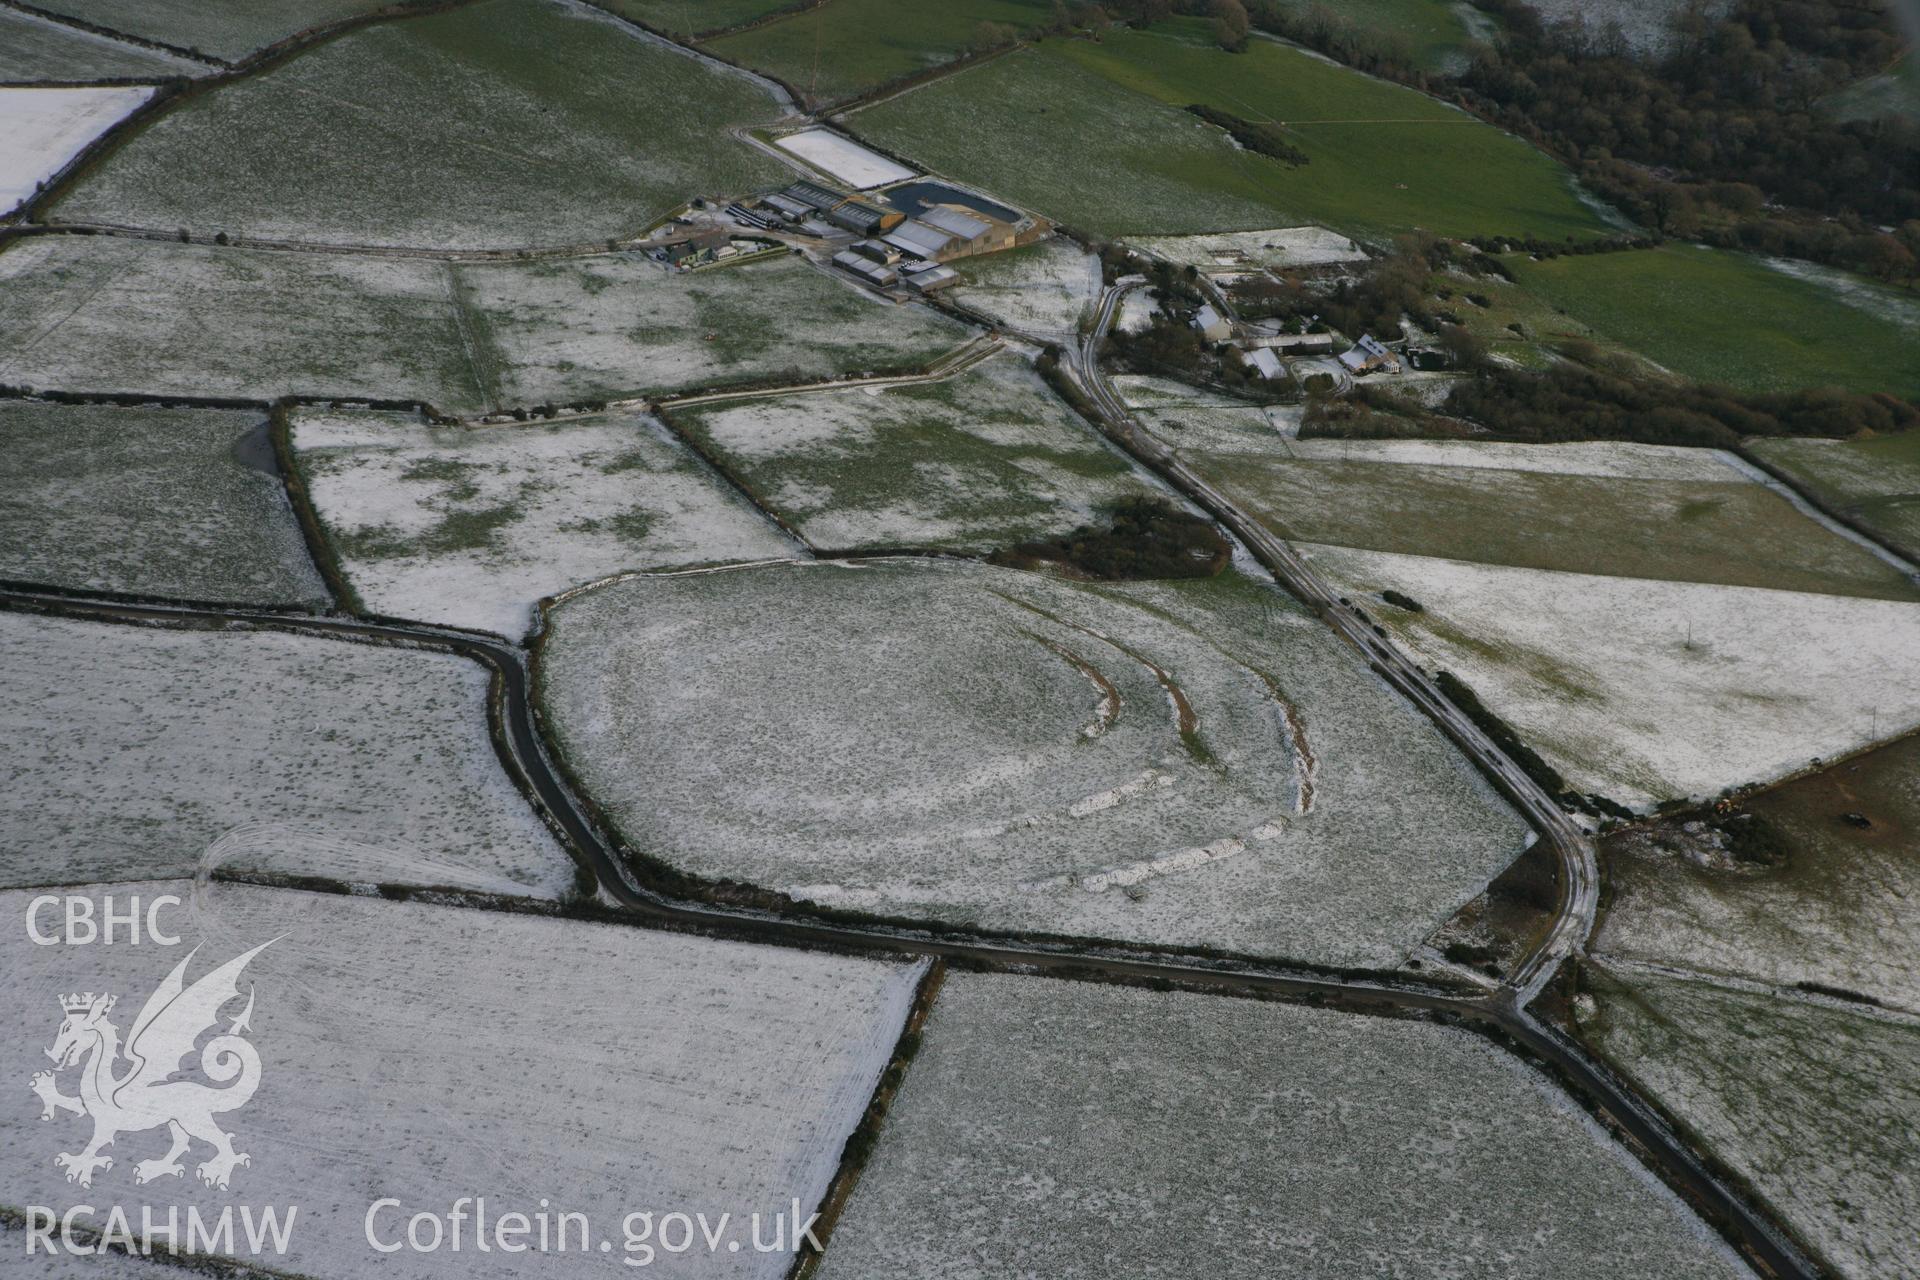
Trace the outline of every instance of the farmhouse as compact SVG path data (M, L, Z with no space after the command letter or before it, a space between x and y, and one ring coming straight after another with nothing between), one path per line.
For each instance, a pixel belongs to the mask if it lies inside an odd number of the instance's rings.
M1271 380L1286 377L1286 370L1279 358L1270 348L1254 348L1244 353L1246 363L1263 378Z
M1340 363L1352 373L1362 375L1382 369L1395 373L1400 372L1401 364L1398 357L1369 335L1363 335L1353 348L1339 356Z
M1261 334L1252 336L1247 340L1250 347L1261 349L1270 349L1286 355L1305 355L1332 354L1335 344L1335 337L1330 333L1307 333L1303 334Z
M1211 343L1219 343L1227 341L1232 335L1232 328L1228 321L1209 303L1200 307L1191 323L1205 341Z

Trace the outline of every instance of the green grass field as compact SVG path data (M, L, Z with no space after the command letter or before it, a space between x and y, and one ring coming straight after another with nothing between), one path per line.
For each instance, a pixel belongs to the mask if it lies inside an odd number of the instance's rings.
M1244 500L1259 521L1291 540L1554 571L1781 589L1899 600L1917 598L1903 573L1795 510L1784 498L1727 468L1725 482L1602 477L1468 467L1198 454L1189 456L1205 477Z
M1280 0L1283 7L1303 16L1317 4L1365 30L1406 42L1418 65L1430 71L1455 72L1464 69L1468 60L1467 45L1476 38L1487 39L1498 29L1492 17L1463 4L1437 0L1338 0L1337 7L1322 0Z
M1865 392L1882 391L1913 398L1920 395L1920 299L1858 278L1816 268L1788 274L1752 257L1689 246L1533 261L1516 256L1507 260L1516 277L1550 304L1678 374L1751 391L1779 391L1834 385Z
M799 0L588 0L596 6L663 32L682 37L717 31L760 19L794 6Z
M1377 241L1415 227L1446 234L1600 235L1606 225L1576 197L1565 171L1538 151L1436 101L1269 41L1255 41L1246 54L1230 55L1204 41L1204 24L1176 21L1147 32L1116 30L1100 42L1054 39L855 114L852 126L888 147L1097 234L1172 234L1316 222ZM1181 108L1197 101L1254 121L1285 121L1289 138L1312 158L1298 169L1243 151Z
M772 120L778 106L762 84L671 50L600 13L541 0L486 0L441 14L371 26L321 44L268 72L192 99L132 138L59 202L54 218L311 242L432 248L506 248L594 242L635 232L695 194L722 195L780 181L787 170L727 135L727 126Z
M1848 442L1787 439L1751 441L1749 448L1827 502L1864 523L1911 556L1920 556L1920 430L1902 434Z
M1297 211L1304 219L1363 236L1420 228L1446 235L1529 233L1548 238L1597 236L1608 227L1574 195L1567 171L1542 153L1463 113L1406 88L1379 81L1272 41L1254 40L1244 54L1226 54L1206 41L1204 25L1178 21L1148 32L1118 31L1100 42L1051 42L1049 50L1128 88L1178 107L1200 102L1253 121L1282 123L1288 139L1312 159L1297 170L1253 156L1241 157L1275 205Z
M810 102L839 101L884 83L960 56L985 22L1023 29L1046 19L1051 11L1047 0L944 0L940 4L906 5L897 0L829 0L825 4L712 43L711 50L728 59L775 76L801 92Z

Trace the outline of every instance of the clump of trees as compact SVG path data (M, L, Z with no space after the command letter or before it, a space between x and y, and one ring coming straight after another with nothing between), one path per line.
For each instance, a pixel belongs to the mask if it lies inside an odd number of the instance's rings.
M1058 539L1025 543L994 553L991 563L1029 569L1047 565L1067 565L1090 579L1111 580L1202 578L1217 575L1231 559L1231 545L1210 520L1177 509L1160 498L1141 498L1122 501L1113 508L1109 524L1084 526Z
M1230 113L1202 104L1192 104L1185 109L1225 131L1245 150L1270 157L1296 168L1309 163L1310 157L1302 150L1288 141L1280 127L1269 123L1248 121Z
M1892 63L1904 44L1888 8L1833 0L1738 0L1717 19L1697 5L1679 11L1668 50L1656 58L1632 57L1615 31L1574 22L1549 24L1521 0L1473 0L1501 19L1506 32L1496 47L1481 50L1459 82L1472 108L1577 165L1585 181L1639 219L1665 233L1836 262L1889 279L1913 280L1920 251L1920 219L1920 124L1896 116L1836 121L1818 107L1821 98ZM1840 220L1828 224L1792 211L1808 211Z

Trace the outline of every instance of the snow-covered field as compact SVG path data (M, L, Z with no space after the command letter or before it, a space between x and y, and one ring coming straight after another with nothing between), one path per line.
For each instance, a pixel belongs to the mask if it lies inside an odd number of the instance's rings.
M41 236L15 242L0 253L0 382L43 388L271 399L288 394L425 400L450 412L474 412L484 407L450 303L448 265L424 260L240 250L105 237Z
M390 858L391 873L355 877L556 896L573 882L573 865L504 773L487 734L485 670L454 656L276 633L175 631L0 613L0 848L6 849L0 884L21 885L152 878L188 874L218 837L239 825L267 821L279 826L230 850L229 861L281 871L333 873L334 865L302 866L298 853L307 832L322 856L342 847L374 846Z
M8 928L0 952L20 1010L0 1063L21 1099L0 1111L0 1175L13 1204L94 1205L96 1227L112 1208L151 1205L162 1223L170 1205L215 1216L225 1204L295 1208L288 1252L262 1259L285 1272L333 1280L653 1274L648 1260L668 1275L771 1279L788 1274L792 1254L753 1250L749 1215L763 1214L762 1243L773 1241L772 1214L814 1211L898 1037L922 967L574 921L216 884L162 919L186 939L183 946L34 947L21 927ZM121 1134L89 1188L68 1185L52 1158L85 1142L85 1120L63 1113L44 1125L26 1087L61 1025L60 995L88 990L119 995L110 1019L125 1033L141 1002L198 941L188 980L276 937L247 967L239 985L254 994L248 1037L260 1056L259 1089L245 1107L217 1117L251 1163L233 1170L228 1191L201 1186L193 1169L211 1150L196 1142L183 1175L135 1184L135 1165L165 1152L164 1130ZM570 1227L567 1251L478 1251L470 1202L460 1250L374 1252L365 1232L375 1202L374 1235L403 1241L412 1213L447 1214L462 1197L484 1197L490 1225L508 1213L587 1214L589 1245ZM628 1252L624 1217L633 1212L726 1215L739 1251ZM30 894L0 893L0 913L22 920ZM188 895L187 883L159 882L141 890ZM75 1093L76 1071L58 1081Z
M384 6L383 0L226 0L212 6L199 0L46 0L35 7L128 34L234 61L309 27L325 25Z
M212 69L206 65L12 9L0 9L0 81L15 82L38 81L71 82L137 78L157 79L206 74Z
M954 973L936 998L919 1052L824 1258L821 1280L894 1280L909 1276L1043 1276L1051 1280L1097 1280L1117 1276L1204 1276L1212 1280L1282 1280L1340 1276L1550 1276L1574 1280L1742 1277L1748 1274L1704 1225L1544 1077L1480 1038L1451 1028L1239 1000L1025 978Z
M729 127L771 122L780 108L764 84L644 35L595 8L562 0L484 0L476 5L360 27L213 93L183 101L111 156L59 202L60 218L319 243L427 248L506 248L597 243L634 234L697 195L726 196L778 184L786 167L728 134ZM365 102L369 85L382 86L379 106L342 107Z
M0 216L10 212L33 195L38 185L57 173L86 146L149 98L153 90L144 87L78 88L0 88Z
M768 380L806 381L872 370L917 368L969 340L969 329L926 307L894 307L793 257L689 274L674 274L634 254L519 264L472 264L456 267L463 302L481 321L498 353L502 403L523 404L626 396Z
M796 545L668 436L655 420L638 414L610 414L558 422L446 428L426 426L412 415L332 412L300 414L292 438L317 509L362 603L376 614L446 623L518 638L527 631L538 599L618 571L787 557L796 553Z
M1655 480L1731 483L1741 478L1723 451L1606 441L1531 444L1436 440L1347 440L1322 438L1292 442L1286 453L1302 460L1392 463L1453 468L1511 470L1623 480Z
M1061 534L1097 520L1101 511L1118 500L1161 493L1141 471L1087 428L1024 362L1004 355L947 381L883 389L867 388L730 402L678 411L674 419L766 504L819 548L840 551L927 547L979 551Z
M311 561L274 464L263 413L151 407L71 406L0 400L0 455L7 459L10 481L0 488L0 578L74 588L194 600L276 604L324 603L328 593Z
M1331 964L1390 967L1524 848L1526 829L1435 732L1283 594L1235 575L1199 582L1089 586L971 563L920 559L788 565L625 581L574 597L552 612L538 695L566 760L632 845L697 875L753 882L822 905L974 925L1281 955Z
M1555 572L1325 546L1303 546L1303 554L1345 595L1397 590L1425 605L1424 614L1382 607L1371 612L1429 666L1452 670L1577 787L1638 806L1773 777L1920 723L1920 673L1904 658L1920 648L1920 604L1753 588Z
M959 266L966 281L950 293L958 301L1016 331L1056 340L1066 340L1076 333L1102 291L1100 260L1063 236L997 254L969 259Z
M809 380L872 369L921 366L966 341L967 329L929 309L890 307L791 258L689 275L674 275L636 255L490 264L210 247L103 237L46 236L16 241L0 253L0 382L46 388L272 399L287 394L345 399L418 399L456 415L775 378Z
M1599 1007L1582 1018L1582 1033L1743 1178L1826 1258L1833 1274L1881 1280L1913 1280L1920 1275L1920 1181L1913 1176L1915 1116L1920 1114L1920 1020L1819 997L1778 994L1640 971L1604 968L1584 979Z
M775 144L837 180L857 189L868 189L906 180L916 176L915 172L844 136L827 129L812 128L779 138Z
M1847 857L1808 885L1800 875L1752 868L1732 871L1695 867L1681 855L1639 850L1612 858L1613 899L1592 950L1597 955L1785 986L1806 982L1863 993L1920 1017L1920 916L1907 905L1920 900L1920 860L1894 832L1896 846ZM1824 858L1828 851L1802 845L1794 857ZM1836 826L1837 815L1821 815Z
M1127 237L1123 244L1177 266L1193 266L1206 273L1243 272L1251 268L1291 268L1366 261L1368 254L1346 235L1315 225L1284 228L1181 236Z
M1175 449L1190 452L1290 456L1303 445L1296 440L1304 408L1295 404L1263 406L1205 391L1175 381L1136 375L1123 375L1113 380L1118 392L1148 431Z

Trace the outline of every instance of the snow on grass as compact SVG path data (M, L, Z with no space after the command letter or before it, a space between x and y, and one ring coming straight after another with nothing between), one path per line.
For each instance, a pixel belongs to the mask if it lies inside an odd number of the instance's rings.
M1327 265L1366 260L1367 253L1344 234L1314 225L1273 229L1185 236L1128 237L1125 244L1177 266L1192 266L1209 274L1225 271L1244 271L1251 267L1280 269Z
M1909 906L1920 898L1920 768L1920 737L1912 736L1744 799L1741 805L1770 823L1788 851L1783 864L1761 867L1722 856L1698 857L1701 834L1663 824L1623 831L1608 842L1613 898L1594 949L1608 956L1781 985L1806 983L1855 992L1920 1015L1920 915Z
M796 527L816 547L838 550L939 547L979 552L1065 533L1092 522L1116 501L1161 493L1143 473L1086 427L1023 362L1005 355L947 381L890 388L810 393L690 408L675 413L675 420L768 508Z
M1045 1276L1055 1280L1154 1275L1241 1280L1370 1275L1738 1278L1748 1273L1691 1213L1538 1073L1478 1037L1452 1028L1246 1001L1048 980L954 973L936 998L921 1047L825 1256L821 1280L881 1280L930 1275Z
M1589 969L1583 983L1598 1000L1597 1010L1583 1019L1582 1033L1741 1177L1822 1255L1834 1274L1904 1280L1920 1277L1920 1239L1912 1228L1920 1209L1920 1183L1912 1177L1914 1118L1920 1111L1920 1022L1830 1000L1777 995L1648 973Z
M1868 526L1911 556L1920 557L1920 433L1910 433L1859 441L1800 439L1749 440L1746 447L1827 503Z
M1356 597L1393 588L1422 603L1424 614L1380 607L1370 611L1428 666L1453 671L1577 787L1637 806L1774 777L1920 722L1920 673L1900 658L1920 647L1920 605L1755 588L1552 572L1326 546L1300 548L1340 593Z
M1551 469L1553 445L1522 453L1501 467L1503 445L1478 446L1482 453L1438 453L1439 462L1379 461L1380 453L1281 440L1282 449L1251 457L1246 451L1189 452L1188 461L1278 534L1291 540L1535 569L1757 587L1912 601L1920 599L1914 578L1880 554L1796 508L1791 499L1705 453L1694 459L1621 458L1617 471L1607 453L1594 458L1598 474L1523 468L1530 461ZM1669 469L1679 478L1649 478Z
M749 1215L763 1214L762 1242L772 1241L772 1214L814 1211L897 1040L922 966L720 941L684 934L371 899L215 884L194 893L191 912L162 913L189 943L203 943L189 978L276 936L242 979L256 993L248 1037L261 1056L260 1087L248 1104L219 1118L251 1163L234 1170L228 1192L207 1190L192 1171L135 1185L134 1166L165 1151L164 1130L122 1134L110 1150L115 1162L84 1190L67 1184L52 1155L84 1143L84 1122L64 1114L44 1125L25 1087L60 1025L59 996L74 989L117 992L119 1029L187 949L34 947L16 926L0 947L23 1020L0 1058L25 1100L0 1114L0 1167L10 1202L61 1205L128 1206L137 1231L141 1205L216 1213L231 1202L298 1207L289 1251L271 1264L291 1274L435 1279L624 1274L646 1256L623 1248L628 1212L727 1214L740 1249L652 1257L670 1275L779 1278L793 1256L752 1249ZM587 1214L593 1243L583 1248L573 1227L567 1251L479 1252L469 1216L460 1248L375 1254L364 1234L370 1205L392 1197L374 1221L379 1238L403 1237L413 1212L445 1215L461 1197L485 1197L489 1223L510 1212ZM0 911L21 920L31 894L0 894ZM187 895L187 883L142 886Z
M1759 259L1769 269L1811 285L1840 303L1866 313L1882 324L1897 330L1904 330L1920 341L1920 302L1909 292L1900 292L1856 274L1815 263L1795 259L1770 257Z
M917 173L844 136L827 129L812 128L779 138L775 144L835 179L857 189L869 189L912 178Z
M695 875L760 884L817 904L985 927L1223 949L1388 969L1520 851L1527 832L1442 738L1284 595L1235 575L1197 582L1089 586L962 561L897 560L778 566L622 582L573 597L551 613L538 697L566 760L631 845ZM1241 847L1204 862L1164 856L1225 841Z
M464 428L431 427L403 414L300 414L292 437L313 501L362 603L375 614L445 623L519 638L530 626L536 601L581 583L622 571L780 558L795 554L795 545L645 416L617 414L574 419L555 424L509 424Z
M185 48L230 61L239 60L261 48L311 28L329 25L386 6L383 0L226 0L212 6L200 0L46 0L39 8L130 35Z
M327 243L443 248L502 248L589 243L632 235L697 195L719 196L780 183L786 169L727 133L729 127L772 121L780 108L764 85L653 39L588 6L552 0L487 0L447 12L362 27L252 77L182 103L118 151L58 203L58 218ZM383 86L378 105L365 101L368 85Z
M960 265L966 282L951 291L951 297L1013 330L1053 340L1069 340L1091 313L1103 286L1099 259L1062 236L1002 253L970 259Z
M0 846L6 849L0 884L25 885L184 875L216 838L238 824L265 818L390 851L398 867L408 859L428 859L496 884L504 877L534 896L556 896L572 882L574 867L504 773L487 733L487 673L460 657L277 633L170 631L0 613L0 779Z
M918 368L967 341L970 331L927 307L893 307L792 257L694 273L672 273L634 254L507 265L466 264L455 268L465 309L477 316L498 350L504 403L613 399L645 392L669 392L748 382L808 381L868 371Z
M151 96L152 90L145 87L80 88L0 88L0 216L32 197L39 185L63 169L74 156Z
M211 70L205 65L13 9L0 10L0 81L17 82L45 81L68 82L203 75Z
M276 469L263 413L150 407L67 406L25 401L0 401L0 452L7 460L11 482L0 490L0 578L74 588L195 600L274 604L325 603L329 595L311 561Z
M1287 451L1290 456L1308 460L1395 463L1454 468L1510 470L1625 480L1649 480L1730 483L1738 477L1729 473L1728 456L1721 451L1609 441L1532 444L1434 440L1347 440L1322 438L1293 442Z
M423 260L251 251L105 237L43 236L17 241L0 253L0 382L41 388L270 399L287 394L424 400L455 413L484 407L448 298L448 265Z
M1588 33L1601 36L1617 28L1629 48L1640 53L1662 57L1671 47L1675 39L1672 23L1688 6L1685 0L1536 0L1533 6L1549 22L1580 22ZM1712 0L1703 7L1704 16L1710 21L1718 18L1731 7L1727 0Z

